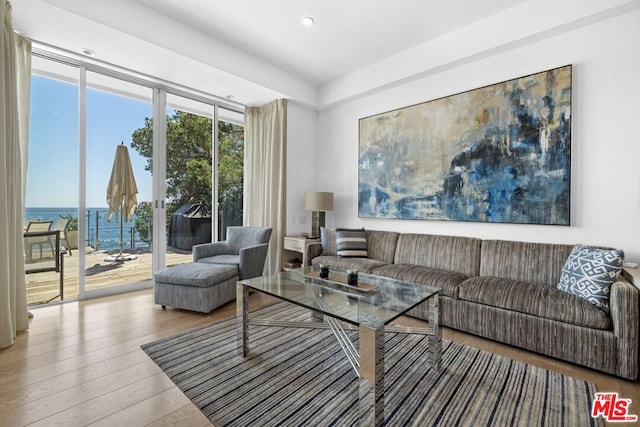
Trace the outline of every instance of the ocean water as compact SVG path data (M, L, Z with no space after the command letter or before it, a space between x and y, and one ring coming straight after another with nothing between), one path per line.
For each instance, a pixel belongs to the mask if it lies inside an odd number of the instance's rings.
M120 224L119 219L117 223L114 217L111 222L107 222L108 208L88 208L85 216L86 236L78 238L84 241L86 245L96 248L96 223L97 221L98 250L120 249ZM69 214L78 217L78 210L75 208L25 208L25 221L32 219L37 219L47 221L54 221L62 216ZM132 229L133 231L133 247L138 248L147 248L150 246L141 240L139 233L135 229L135 215L131 222L124 222L123 227L123 245L124 249L130 249L132 246Z

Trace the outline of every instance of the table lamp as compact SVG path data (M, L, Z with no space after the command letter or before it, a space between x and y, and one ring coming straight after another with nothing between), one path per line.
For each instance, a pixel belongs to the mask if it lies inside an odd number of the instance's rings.
M304 208L312 211L312 225L310 238L316 238L320 237L320 227L325 227L325 212L333 210L333 193L329 192L305 192L305 199Z

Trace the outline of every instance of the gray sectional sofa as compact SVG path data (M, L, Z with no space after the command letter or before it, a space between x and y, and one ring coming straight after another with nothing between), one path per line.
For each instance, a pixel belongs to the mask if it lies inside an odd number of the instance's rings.
M475 238L421 234L402 234L388 231L366 230L368 258L340 258L325 247L325 253L319 253L319 245L312 246L308 255L313 265L324 264L339 270L355 269L367 273L419 283L440 288L440 320L442 325L629 379L638 379L640 300L638 289L621 277L610 288L608 314L587 300L557 289L564 264L574 245L551 244L479 239ZM415 309L410 315L426 320L428 314Z

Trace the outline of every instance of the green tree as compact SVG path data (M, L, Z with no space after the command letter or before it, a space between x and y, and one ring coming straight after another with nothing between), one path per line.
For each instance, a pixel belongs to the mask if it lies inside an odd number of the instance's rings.
M144 201L138 203L135 209L135 223L136 229L139 235L141 240L146 243L150 243L152 234L151 235L152 215L152 203Z
M168 217L180 206L186 204L202 204L211 210L212 180L212 119L180 111L176 111L167 118L167 211ZM219 137L218 164L218 203L224 220L222 226L242 224L243 163L244 153L244 132L243 127L230 123L219 121L218 133ZM131 147L148 160L145 169L152 173L153 120L146 117L144 127L133 131ZM141 214L150 207L144 206L141 210Z
M242 216L243 204L244 139L244 128L230 123L223 122L219 122L218 177L219 181L218 192L218 200L220 213L219 224L219 229L222 233L226 233L226 227L232 225L243 225L243 220Z

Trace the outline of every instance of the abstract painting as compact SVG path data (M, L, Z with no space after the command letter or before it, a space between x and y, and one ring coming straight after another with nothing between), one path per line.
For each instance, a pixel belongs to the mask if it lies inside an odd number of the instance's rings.
M571 100L572 66L568 65L361 119L359 123L358 217L367 218L419 219L531 224L570 225L571 157Z

